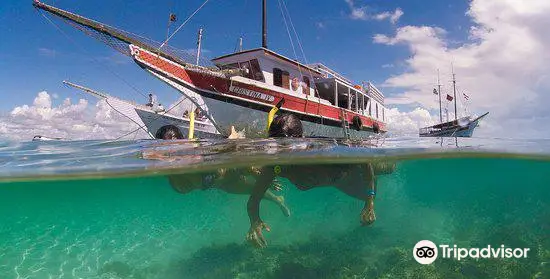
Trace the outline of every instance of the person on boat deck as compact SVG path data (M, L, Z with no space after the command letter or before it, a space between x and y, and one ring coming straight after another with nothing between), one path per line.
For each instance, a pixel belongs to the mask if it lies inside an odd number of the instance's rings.
M199 107L196 107L195 112L195 117L198 119L202 119L206 117L203 114L202 110L199 109Z
M185 110L183 114L184 119L185 118L188 118L189 116L189 111L187 110Z
M146 106L153 107L156 105L156 96L154 94L150 93L149 96L149 101L146 105Z
M162 106L163 105L159 103L155 111L158 112L165 112L165 108Z
M304 191L319 187L333 186L344 193L365 202L360 215L362 225L371 225L376 219L374 208L374 200L376 193L376 175L392 173L395 169L395 163L380 163L352 164L296 165L284 165L259 168L254 190L248 201L247 209L251 226L246 239L257 247L265 247L267 243L262 233L263 229L271 230L262 220L259 214L259 205L264 192L272 186L272 182L278 177L283 177L295 184L297 188ZM289 113L282 113L275 118L269 128L269 137L302 137L302 124L298 117Z

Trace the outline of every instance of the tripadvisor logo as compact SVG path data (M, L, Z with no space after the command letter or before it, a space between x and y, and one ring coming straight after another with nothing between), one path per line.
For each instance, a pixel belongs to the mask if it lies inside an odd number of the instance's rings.
M526 258L529 248L508 248L503 245L497 248L489 246L482 248L460 248L455 245L452 246L444 244L438 245L441 251L438 251L438 246L430 240L421 240L413 247L413 256L418 263L423 264L431 264L438 258L439 252L442 258L452 258L460 261L461 259L470 258L478 259L481 258Z

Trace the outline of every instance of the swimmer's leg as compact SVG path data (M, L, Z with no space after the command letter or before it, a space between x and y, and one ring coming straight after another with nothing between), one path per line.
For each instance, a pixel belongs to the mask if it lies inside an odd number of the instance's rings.
M286 204L283 196L279 196L275 195L272 191L268 189L265 194L264 197L264 199L271 201L277 204L280 208L285 216L290 216L290 211Z
M267 242L263 234L263 230L270 231L269 225L268 227L266 223L264 223L260 216L260 203L262 199L265 195L267 191L270 187L274 178L274 175L268 172L262 175L257 179L251 194L247 203L247 211L250 221L250 228L247 234L246 238L249 242L257 247L263 248L267 246Z
M375 222L376 218L374 207L374 201L376 193L376 179L374 174L374 170L371 164L367 163L365 167L365 183L367 186L367 191L364 208L361 213L361 221L362 225L370 225Z

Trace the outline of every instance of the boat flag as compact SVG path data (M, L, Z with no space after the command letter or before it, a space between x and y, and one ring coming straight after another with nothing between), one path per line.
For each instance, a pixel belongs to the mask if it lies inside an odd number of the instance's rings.
M448 101L452 101L453 99L453 97L447 94L447 97L446 97Z
M469 100L469 96L464 93L463 94L465 100Z
M433 94L437 95L438 94L437 89L434 88L433 90Z
M172 13L171 13L169 17L169 21L171 22L175 22L177 19L176 14Z

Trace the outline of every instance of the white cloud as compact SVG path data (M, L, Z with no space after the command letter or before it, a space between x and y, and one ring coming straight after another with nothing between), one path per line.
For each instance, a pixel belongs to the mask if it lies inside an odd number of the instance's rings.
M435 109L437 105L431 93L437 82L437 68L441 69L441 80L444 87L444 93L452 93L450 63L454 62L454 69L458 79L457 85L459 92L467 91L470 98L470 110L478 113L491 112L484 126L478 131L491 131L491 135L514 137L538 137L550 134L547 105L550 101L550 62L550 32L546 31L550 23L550 1L544 0L523 1L519 0L472 0L467 14L474 24L470 27L469 40L457 46L449 44L446 31L438 27L420 26L406 26L398 28L394 36L378 34L372 39L376 43L390 45L401 44L408 47L412 56L403 62L407 67L407 71L386 80L384 86L403 89L402 93L387 99L388 104L419 104L425 108Z
M115 111L104 101L98 101L95 106L90 106L87 100L83 99L79 99L74 105L68 97L59 106L53 106L50 95L44 91L38 93L32 105L26 105L15 107L8 115L0 116L0 131L4 138L23 141L29 141L36 135L41 135L49 137L60 137L73 140L88 139L113 139L135 130L138 126L126 118ZM143 133L139 133L136 138L144 138L147 136ZM134 134L128 137L133 138Z
M379 21L389 19L391 23L396 24L400 18L404 13L401 8L397 8L393 13L387 12L380 13L373 16L374 19Z
M48 57L54 57L58 54L57 53L55 50L47 48L38 48L38 52L41 56Z
M368 13L368 6L357 6L354 0L345 0L349 7L350 11L349 18L357 20L369 20L373 19L379 21L389 19L391 23L396 24L399 19L404 13L399 7L393 12L384 12L377 14L372 14Z
M385 114L388 126L389 132L392 135L411 135L413 136L418 135L419 129L425 127L432 125L438 122L438 118L434 116L431 116L429 111L425 109L421 108L417 108L412 111L408 112L401 112L396 108L387 109Z
M350 16L350 18L355 19L360 19L364 20L368 19L366 12L366 6L358 7L355 6L354 0L345 0L345 1L349 6L351 11Z

